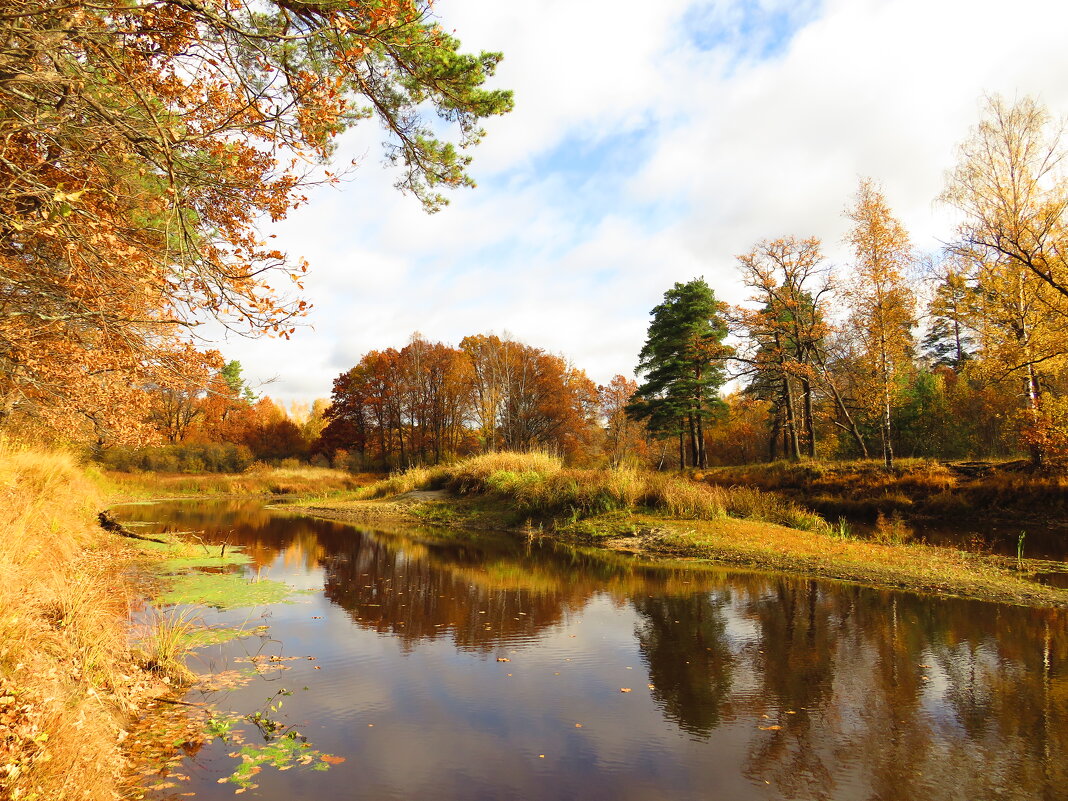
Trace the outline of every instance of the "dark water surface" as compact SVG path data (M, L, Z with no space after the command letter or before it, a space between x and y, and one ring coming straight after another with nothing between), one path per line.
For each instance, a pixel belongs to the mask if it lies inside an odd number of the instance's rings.
M209 538L243 545L256 562L243 569L309 590L293 603L203 615L210 624L270 625L269 634L202 650L197 670L248 669L247 657L256 653L300 657L212 700L241 714L256 710L282 686L293 691L278 716L299 728L316 748L347 760L325 772L265 768L244 798L293 799L613 799L854 799L890 801L1016 799L1068 799L1068 640L1065 613L919 596L770 574L646 565L618 556L494 536L477 538L400 531L380 532L263 509L258 503L225 501L123 507L128 520L160 521L160 528L206 530ZM201 799L234 798L234 785L217 783L236 768L229 745L215 741L191 757L179 790Z

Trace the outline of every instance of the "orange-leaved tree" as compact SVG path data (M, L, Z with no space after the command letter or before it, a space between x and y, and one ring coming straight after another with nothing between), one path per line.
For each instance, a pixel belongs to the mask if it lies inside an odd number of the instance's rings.
M430 14L430 0L262 0L158 0L143 3L74 1L58 4L11 0L0 15L0 424L20 409L47 416L76 410L102 419L113 413L115 391L145 382L158 385L184 372L183 349L175 344L208 315L243 332L287 333L306 304L290 296L305 269L257 233L258 220L280 218L302 201L315 163L329 160L335 136L361 119L376 117L387 130L386 155L401 166L399 186L416 194L430 211L442 205L442 187L470 185L465 150L481 137L480 119L510 109L511 94L482 88L501 56L495 53L463 54ZM455 142L441 140L425 117L428 109L455 126Z

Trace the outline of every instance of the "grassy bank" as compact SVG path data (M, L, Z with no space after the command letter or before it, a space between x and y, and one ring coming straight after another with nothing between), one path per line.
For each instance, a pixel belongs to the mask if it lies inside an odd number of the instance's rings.
M444 467L408 471L357 491L355 500L301 503L308 511L330 517L367 521L386 518L443 524L464 528L501 528L595 543L636 553L699 558L763 569L772 569L888 587L1037 606L1068 606L1068 592L1036 583L1029 576L1049 569L1045 563L1001 559L919 544L896 544L859 539L788 500L750 488L713 486L678 476L622 470L567 470L551 457L534 454L491 454Z
M108 471L105 475L108 490L113 499L126 500L174 498L210 496L311 496L324 497L354 490L375 480L377 476L352 474L342 470L306 466L287 468L257 464L242 473L214 473L192 474L185 473Z
M95 514L105 504L95 479L66 454L0 451L0 755L0 797L16 799L113 799L127 765L122 745L130 718L147 698L167 687L129 646L128 611L133 591L127 571L136 556L133 550L96 526Z
M1038 519L1042 522L1060 520L1068 523L1068 475L1052 472L1033 472L1020 462L984 463L946 463L921 459L900 459L889 472L878 461L828 462L786 462L714 468L694 473L695 479L717 486L743 485L778 493L836 520L839 516L873 522L881 514L887 517L895 514L907 518L957 522L973 518L999 517L1016 521Z
M505 453L476 456L448 466L413 469L367 486L357 492L356 498L373 499L399 495L412 491L445 489L459 496L480 496L502 500L513 506L518 514L530 519L579 519L607 512L647 509L684 519L717 520L729 517L758 520L813 531L830 530L826 521L797 504L777 496L745 487L722 487L705 485L676 475L624 468L608 470L566 469L558 458L542 454Z

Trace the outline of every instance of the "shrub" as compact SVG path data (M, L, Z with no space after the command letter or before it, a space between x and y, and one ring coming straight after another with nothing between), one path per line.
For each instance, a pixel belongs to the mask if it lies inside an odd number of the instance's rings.
M132 449L118 448L106 451L97 458L106 468L124 472L141 471L183 473L239 473L245 471L252 462L252 454L246 446L229 443L193 443Z

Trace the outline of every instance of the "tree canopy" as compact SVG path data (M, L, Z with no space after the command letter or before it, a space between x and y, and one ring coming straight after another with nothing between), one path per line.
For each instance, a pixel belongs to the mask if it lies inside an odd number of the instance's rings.
M0 412L78 410L101 421L125 386L187 375L196 358L180 344L207 314L245 333L287 333L307 304L291 296L307 267L265 240L256 229L262 219L278 219L303 201L316 164L330 159L336 135L362 119L376 118L386 130L385 155L402 168L397 186L416 195L431 212L442 206L444 187L471 185L466 150L481 138L480 119L511 109L511 93L482 88L502 56L496 53L465 54L432 16L428 0L319 0L106 2L49 4L12 0L0 15ZM449 140L428 116L437 115L456 132Z

